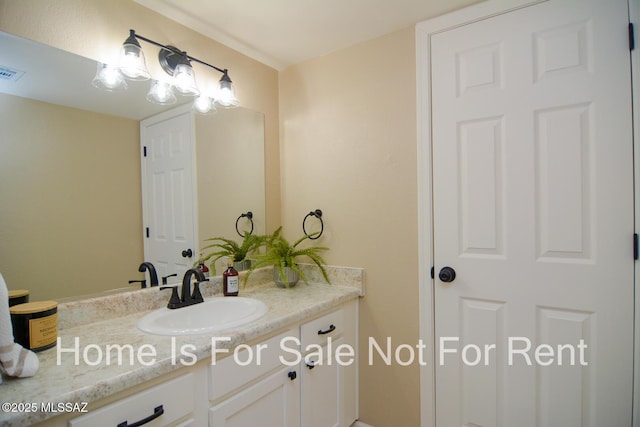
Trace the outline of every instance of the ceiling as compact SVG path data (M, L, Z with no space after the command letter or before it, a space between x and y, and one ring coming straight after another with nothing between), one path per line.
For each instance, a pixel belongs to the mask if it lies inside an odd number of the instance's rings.
M367 40L411 26L421 21L483 0L134 0L138 3L278 70Z

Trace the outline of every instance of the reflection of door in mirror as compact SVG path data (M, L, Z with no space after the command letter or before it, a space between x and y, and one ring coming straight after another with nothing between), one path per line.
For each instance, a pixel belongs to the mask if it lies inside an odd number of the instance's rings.
M176 273L179 279L197 258L195 237L197 233L195 171L193 124L194 120L191 112L183 106L147 119L141 122L142 168L143 222L145 228L144 245L145 260L154 264L160 278Z

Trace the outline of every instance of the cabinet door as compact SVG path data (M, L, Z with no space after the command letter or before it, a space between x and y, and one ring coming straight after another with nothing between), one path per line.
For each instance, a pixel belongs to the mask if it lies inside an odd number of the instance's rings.
M302 325L301 334L303 348L308 352L302 362L301 372L302 380L301 406L302 426L310 427L350 426L358 417L357 374L357 326L358 308L356 300L337 310ZM314 354L315 348L322 344L322 354ZM345 354L344 349L352 349L352 358ZM318 363L321 356L323 363Z
M297 366L280 370L265 379L235 395L209 410L210 427L253 427L257 425L266 426L300 427L300 380Z
M327 427L340 426L341 414L344 402L343 372L345 367L339 365L333 356L327 354L328 348L323 346L322 359L311 354L307 355L302 362L301 372L302 376L301 413L302 419L301 424L305 427ZM333 340L334 348L344 343L344 337Z

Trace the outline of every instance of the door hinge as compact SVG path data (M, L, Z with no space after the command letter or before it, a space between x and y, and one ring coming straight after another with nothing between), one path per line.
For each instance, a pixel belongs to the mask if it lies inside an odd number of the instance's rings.
M638 260L639 254L639 244L638 233L634 233L633 240L633 252L634 260Z
M629 35L629 47L630 51L633 51L635 47L635 38L634 25L633 23L629 23L628 27Z
M150 236L150 231L149 227L146 227L146 238L149 238Z
M146 157L147 157L147 147L145 146L143 146L143 156Z

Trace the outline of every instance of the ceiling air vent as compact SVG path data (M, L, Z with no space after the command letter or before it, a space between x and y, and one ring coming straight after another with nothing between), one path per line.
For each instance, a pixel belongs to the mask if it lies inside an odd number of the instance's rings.
M21 71L13 69L3 66L0 65L0 80L17 81L24 73L25 72Z

